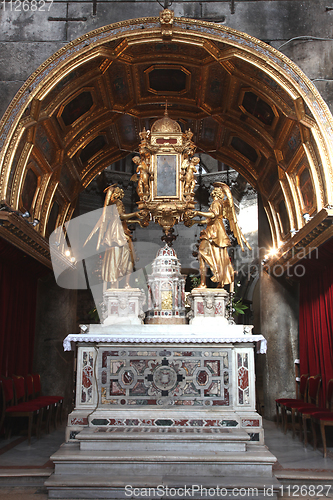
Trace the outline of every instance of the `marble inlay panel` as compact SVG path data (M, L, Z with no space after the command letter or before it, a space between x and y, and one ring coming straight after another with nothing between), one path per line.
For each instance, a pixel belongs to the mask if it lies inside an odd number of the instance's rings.
M246 352L244 353L237 353L238 378L238 405L250 405L249 382L249 366L248 353Z
M227 427L239 427L239 423L235 420L219 419L209 419L205 418L201 419L177 419L173 418L161 419L144 419L140 418L136 419L114 418L107 418L103 419L97 418L91 419L91 425L96 426L101 426L111 427L111 429L118 430L124 427L129 432L130 429L138 433L138 428L142 428L142 432L150 432L155 429L169 429L171 433L178 429L179 433L184 428L199 429L204 429L208 432L219 432ZM106 431L105 427L99 432L104 432ZM223 432L227 432L225 429Z
M88 403L92 403L93 399L93 388L94 366L94 356L93 351L87 350L82 350L82 369L81 392L81 404Z
M117 408L140 406L188 407L205 408L212 406L223 406L227 407L231 405L231 349L225 348L221 351L209 350L203 350L199 348L187 349L171 348L167 350L145 347L144 349L122 348L112 350L101 348L99 352L99 371L98 384L100 392L100 407L105 409L108 407Z

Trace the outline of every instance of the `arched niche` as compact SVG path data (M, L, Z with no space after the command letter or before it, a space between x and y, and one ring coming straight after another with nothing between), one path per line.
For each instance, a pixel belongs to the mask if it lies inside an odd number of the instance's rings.
M63 47L36 70L17 93L0 123L0 198L16 211L27 210L41 222L35 228L29 227L27 245L35 246L35 254L43 254L48 261L47 236L51 231L71 218L79 193L107 166L137 149L139 142L139 132L163 114L164 104L168 101L169 115L184 127L192 129L198 149L235 168L261 194L269 222L274 246L288 250L315 230L312 240L319 244L331 235L327 223L333 198L332 173L333 120L328 108L311 82L293 62L275 49L248 35L220 25L176 17L167 31L158 18L143 18L112 24L86 34ZM20 246L17 225L12 215L12 226L3 224L1 234ZM304 213L312 217L312 225L305 224Z

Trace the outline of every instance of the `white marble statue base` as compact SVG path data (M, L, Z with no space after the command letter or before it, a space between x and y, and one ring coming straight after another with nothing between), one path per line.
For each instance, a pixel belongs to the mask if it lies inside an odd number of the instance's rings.
M103 313L103 326L118 325L116 324L138 325L142 324L145 316L142 308L145 302L145 295L142 290L135 288L113 289L112 288L104 291L103 296L102 315Z
M223 289L213 288L215 289L205 288L194 288L188 296L188 301L191 306L191 310L189 314L190 324L201 325L207 325L208 328L218 322L222 325L228 325L227 312L227 307L229 300L229 295L227 291Z

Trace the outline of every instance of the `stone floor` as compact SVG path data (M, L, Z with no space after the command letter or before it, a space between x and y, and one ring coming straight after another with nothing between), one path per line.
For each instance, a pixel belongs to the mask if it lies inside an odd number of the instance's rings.
M292 439L290 432L285 436L276 426L274 422L264 421L265 433L265 442L270 451L276 456L278 461L274 468L274 473L283 485L283 497L320 500L324 497L333 499L333 439L330 440L327 459L323 458L321 449L314 451L310 444L306 450L298 438ZM39 441L34 437L29 447L24 436L15 436L8 440L0 438L0 500L47 500L47 493L43 486L44 481L53 471L52 462L48 459L59 447L64 440L65 429L63 427L47 435L43 435ZM306 485L302 490L296 489L302 484ZM315 485L315 488L309 489L311 484ZM324 486L322 491L320 485Z

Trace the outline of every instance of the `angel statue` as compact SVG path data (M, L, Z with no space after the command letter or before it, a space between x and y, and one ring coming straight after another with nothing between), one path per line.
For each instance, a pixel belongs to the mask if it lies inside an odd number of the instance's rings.
M133 245L130 231L127 225L127 221L134 217L140 217L140 212L126 214L123 202L121 201L124 196L124 191L115 184L108 187L103 191L106 193L102 215L84 243L85 246L95 233L99 231L97 245L96 249L99 250L101 245L107 247L102 264L102 277L103 281L111 283L111 287L116 287L117 281L126 275L126 287L129 287L129 279L134 267L135 257ZM119 217L115 216L114 212L106 208L113 205L116 207ZM119 222L120 217L121 225Z
M206 288L206 264L209 266L213 274L212 281L216 282L218 288L223 288L225 284L230 284L230 291L233 291L234 277L234 271L227 250L231 243L226 231L224 224L223 219L228 219L231 230L236 238L243 252L244 248L243 242L251 251L251 248L238 225L232 195L229 187L225 183L217 182L213 184L214 188L211 194L213 201L208 212L192 211L191 217L199 216L206 217L206 221L198 220L192 220L192 222L203 222L207 224L206 229L201 232L198 253L200 268L200 275L201 281L200 288Z
M149 196L149 184L151 176L150 171L149 173L149 168L145 160L141 160L140 156L135 156L132 160L137 166L136 173L130 179L138 182L137 187L137 193L141 201L142 200L147 200Z
M197 157L193 157L189 163L188 161L188 165L184 165L185 161L185 159L181 168L185 170L183 174L184 188L184 196L188 195L193 196L194 194L194 190L196 182L195 174L197 174L197 166L200 162L200 158Z

